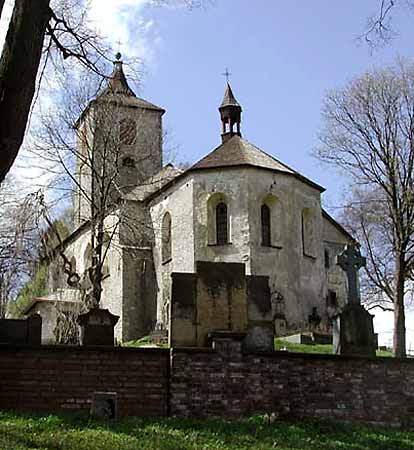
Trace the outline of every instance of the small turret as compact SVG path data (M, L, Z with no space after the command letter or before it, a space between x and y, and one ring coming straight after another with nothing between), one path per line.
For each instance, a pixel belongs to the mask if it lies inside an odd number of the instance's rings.
M235 97L230 86L229 82L227 82L227 87L224 96L223 100L219 108L222 124L222 141L223 143L235 135L241 136L240 126L241 122L241 115L242 109ZM236 126L236 131L234 131L234 126Z

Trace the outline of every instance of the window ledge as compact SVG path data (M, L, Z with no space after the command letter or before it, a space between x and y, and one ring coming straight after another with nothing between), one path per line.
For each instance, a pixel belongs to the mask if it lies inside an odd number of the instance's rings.
M230 246L233 244L230 242L221 244L214 243L210 243L209 242L208 247L221 247Z
M284 248L280 245L267 245L262 243L261 246L265 248L280 249Z
M161 262L161 265L166 265L173 260L171 259L173 258L168 258L170 259L167 259Z
M305 253L303 253L303 256L309 259L316 261L317 259L317 257L312 255L309 255Z

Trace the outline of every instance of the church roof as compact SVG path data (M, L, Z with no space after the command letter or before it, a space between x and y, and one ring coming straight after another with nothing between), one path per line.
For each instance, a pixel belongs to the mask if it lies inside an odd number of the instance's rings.
M131 107L157 111L164 114L165 110L148 101L138 97L130 87L127 81L123 68L123 62L120 60L121 56L118 52L116 56L117 60L113 62L114 68L112 73L109 78L107 86L103 89L95 99L89 102L89 103L75 123L73 127L77 128L90 109L92 105L97 104L100 102L109 102Z
M118 53L114 62L114 68L107 85L103 91L99 94L98 99L107 99L114 100L116 97L122 100L122 103L128 106L137 107L145 109L158 110L156 111L165 112L165 110L147 101L136 96L136 95L130 87L127 81L123 68L123 63L120 59L122 54Z
M285 173L296 177L318 189L323 192L325 189L292 169L272 156L268 154L244 139L237 135L234 135L199 161L192 166L189 170L209 169L236 166L253 166Z
M227 87L221 104L220 107L221 108L229 106L235 106L240 107L240 106L235 97L229 83L227 83Z
M135 187L123 195L123 199L127 200L144 201L145 199L158 191L177 177L182 174L182 171L171 164L166 164L160 171L143 181L141 185Z

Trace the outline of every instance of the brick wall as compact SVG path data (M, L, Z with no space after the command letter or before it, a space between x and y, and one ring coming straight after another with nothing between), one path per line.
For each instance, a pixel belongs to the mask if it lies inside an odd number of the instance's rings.
M168 391L169 351L160 349L108 348L98 348L41 347L39 348L0 346L0 409L6 409L40 411L70 411L89 410L95 391L117 392L118 415L162 416L168 413Z
M294 354L283 352L244 354L240 351L240 342L230 342L224 346L216 345L216 349L173 349L170 366L170 350L154 349L42 347L37 348L0 346L0 408L31 411L88 411L95 391L117 392L118 415L163 416L170 414L181 417L223 417L232 418L260 413L275 413L280 417L303 418L334 418L380 424L414 426L414 360L399 360L388 358L356 358L327 355Z
M405 361L388 358L366 359L348 358L331 355L309 355L280 352L243 355L240 351L216 352L209 350L176 349L173 353L171 373L171 414L183 417L235 417L263 413L275 413L278 417L307 418L323 417L380 424L414 426L414 360Z

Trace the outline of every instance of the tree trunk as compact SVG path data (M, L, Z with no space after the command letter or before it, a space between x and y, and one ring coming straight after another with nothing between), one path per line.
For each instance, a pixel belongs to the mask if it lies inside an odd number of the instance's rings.
M35 90L36 77L38 72L46 27L50 17L49 0L16 0L0 61L0 184L4 179L16 157L23 141L31 105Z
M6 0L0 0L0 19L1 17L3 8L5 1Z
M404 256L400 254L397 258L395 277L395 290L394 313L394 323L393 348L394 356L402 358L406 356L406 333L405 318L404 297L405 275L404 277L405 265L405 261Z

